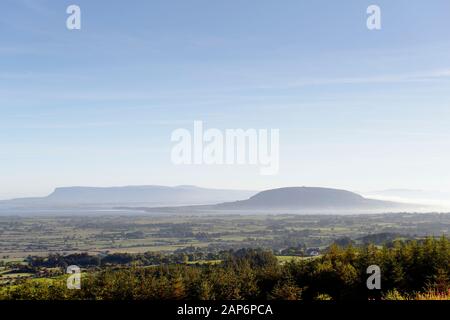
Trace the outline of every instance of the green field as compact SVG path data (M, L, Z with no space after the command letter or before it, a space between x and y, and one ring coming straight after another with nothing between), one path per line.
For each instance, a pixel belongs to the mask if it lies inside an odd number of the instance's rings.
M431 214L387 214L354 216L350 215L220 215L164 216L141 215L135 216L14 217L0 217L0 264L15 263L30 255L67 254L79 252L87 252L93 254L123 252L138 253L149 252L173 252L191 247L202 248L207 251L235 249L246 247L258 247L270 249L278 252L290 247L325 247L338 239L347 238L358 243L366 236L387 233L400 238L448 235L450 227L450 214ZM379 245L383 242L382 238L377 240Z

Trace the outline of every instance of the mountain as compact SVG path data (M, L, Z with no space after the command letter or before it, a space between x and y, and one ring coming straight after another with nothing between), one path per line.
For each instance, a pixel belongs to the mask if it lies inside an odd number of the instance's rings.
M365 209L391 208L400 205L396 203L365 198L358 194L344 190L326 188L310 187L289 187L285 188L274 189L261 192L251 197L247 200L228 202L216 205L217 208L224 209L268 209L272 208L283 209Z
M178 186L174 187L160 186L125 186L123 187L107 187L103 188L95 187L68 187L58 188L52 193L46 197L38 198L27 198L10 200L0 202L1 205L17 206L109 206L127 205L132 206L138 205L155 206L166 205L164 206L204 204L209 204L240 199L245 199L255 194L255 191L216 189L210 189L193 186Z
M355 193L344 190L326 188L310 187L289 187L285 188L273 189L260 192L246 200L230 202L225 202L214 205L175 207L145 208L135 208L149 212L172 213L195 212L209 213L212 212L259 213L261 212L270 213L369 213L374 212L411 210L414 208L408 204L369 199Z

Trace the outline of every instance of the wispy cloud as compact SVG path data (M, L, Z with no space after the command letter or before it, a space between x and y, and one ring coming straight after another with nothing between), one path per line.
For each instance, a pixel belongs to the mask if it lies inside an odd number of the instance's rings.
M397 83L420 82L424 82L442 79L443 78L450 78L450 68L448 69L434 70L417 73L389 74L368 76L366 77L347 77L325 78L313 78L294 80L288 82L271 85L263 85L256 87L260 89L283 89L311 86L337 85L368 84L382 84Z

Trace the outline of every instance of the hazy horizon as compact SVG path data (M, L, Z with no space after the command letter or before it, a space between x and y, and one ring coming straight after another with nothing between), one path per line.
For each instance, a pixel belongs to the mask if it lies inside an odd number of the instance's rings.
M0 199L2 201L17 200L31 198L44 198L53 194L59 189L75 189L79 188L96 189L105 189L145 187L155 187L170 188L191 187L209 190L237 191L246 192L253 192L250 196L234 198L230 197L227 201L231 201L245 199L260 192L270 190L281 188L303 187L327 189L333 189L349 191L360 195L368 199L372 199L413 205L417 205L417 212L428 212L436 210L450 210L450 194L445 192L411 189L395 189L377 190L363 191L351 190L344 188L336 188L328 186L309 186L295 185L272 188L268 188L256 190L244 189L232 189L217 187L207 187L203 186L182 184L170 186L148 184L144 185L132 185L90 186L86 185L72 186L60 186L53 188L49 193L38 195L31 195L24 197ZM204 203L199 202L198 204L216 203L213 201L208 201Z

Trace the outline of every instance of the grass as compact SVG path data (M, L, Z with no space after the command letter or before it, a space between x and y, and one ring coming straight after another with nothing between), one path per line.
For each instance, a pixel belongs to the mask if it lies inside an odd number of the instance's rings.
M31 273L2 273L0 279L12 279L28 277L33 276L33 274Z
M404 295L402 294L398 291L394 289L386 294L384 298L386 300L400 301L405 300L416 300L439 301L443 301L450 300L450 289L446 292L439 292L435 290L430 290L426 292L422 293L417 293L413 295Z
M450 288L445 294L444 292L430 291L426 293L420 293L416 295L414 300L450 300Z
M6 264L7 263L22 263L24 262L23 258L14 257L12 258L0 258L0 262L2 262Z
M196 261L190 261L186 264L196 265L194 264L211 264L209 265L219 264L223 261L221 260L200 260Z
M294 262L299 261L305 260L314 259L321 256L309 257L291 256L276 256L276 257L280 263Z

